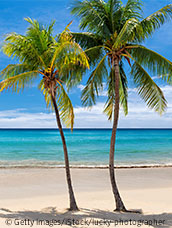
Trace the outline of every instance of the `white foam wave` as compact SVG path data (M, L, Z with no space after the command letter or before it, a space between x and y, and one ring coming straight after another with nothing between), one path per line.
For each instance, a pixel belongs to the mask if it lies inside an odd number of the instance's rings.
M60 162L54 161L48 161L30 160L12 161L2 161L1 159L0 164L0 168L64 168L65 166L63 161L58 161ZM114 166L117 168L142 168L161 167L172 167L172 162L170 163L145 163L145 162L137 164L138 163L132 164L130 164L126 162L121 162ZM99 163L91 162L71 162L70 167L73 168L100 168L105 169L103 168L108 168L108 163L101 164L99 161Z

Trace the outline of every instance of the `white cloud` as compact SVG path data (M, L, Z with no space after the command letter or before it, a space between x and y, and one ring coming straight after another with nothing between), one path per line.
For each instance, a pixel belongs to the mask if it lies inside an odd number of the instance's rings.
M172 86L167 85L162 87L161 86L162 92L163 91L168 103L168 107L166 113L165 113L161 116L157 113L156 113L152 110L150 110L137 94L137 89L135 88L129 88L129 114L125 117L122 110L120 112L119 127L124 128L172 128ZM107 121L107 117L103 114L102 113L104 105L104 103L97 103L97 105L93 106L92 110L90 111L84 109L84 108L80 107L76 108L75 111L76 121L76 125L82 126L95 127L99 126L100 127L111 127L111 122ZM82 122L78 120L83 120L83 122ZM93 125L90 124L92 123Z
M104 88L106 88L106 84L104 83L103 82L103 87L104 89L103 90L99 92L99 96L106 97L107 96L107 92L109 92ZM79 88L81 92L85 87L86 86L81 84L77 86L78 90Z
M43 112L37 113L30 113L25 109L17 109L15 110L8 110L0 111L0 128L38 128L55 127L56 125L55 118L54 114L50 113L41 113Z
M137 92L137 89L135 88L128 88L128 93L133 92Z
M25 109L18 109L14 110L8 110L0 111L0 128L54 128L56 127L56 123L55 116L53 113L45 113L41 112L37 113L30 113ZM98 103L97 105L93 106L92 110L89 110L82 107L77 107L74 109L75 113L75 127L78 128L91 128L97 127L101 128L102 127L107 128L105 127L110 127L111 125L109 121L107 121L106 116L102 113L104 104L102 103Z
M148 108L145 103L141 100L137 94L136 89L130 89L129 98L129 113L127 117L126 116L125 118L123 114L121 114L119 123L119 127L128 127L139 128L137 127L144 128L172 128L172 87L168 85L161 87L162 90L168 103L167 111L161 116Z
M85 87L85 86L81 84L76 87L82 91Z
M152 80L159 79L161 78L158 76L154 76L150 78L154 79Z
M75 113L75 127L80 128L107 128L111 127L111 125L110 121L108 121L105 115L106 114L103 114L104 103L98 102L100 103L98 103L91 108L93 109L87 109L83 107L77 107L74 109Z
M139 97L136 92L136 89L130 89L129 98L129 112L128 117L124 116L122 109L120 113L119 127L124 128L172 128L172 86L163 86L162 89L168 102L167 112L161 116L160 116L152 110L148 109L143 101ZM0 128L55 128L56 124L55 115L51 113L38 112L36 113L30 113L25 109L20 108L15 110L8 110L0 111ZM111 122L107 120L106 114L103 114L104 104L103 102L99 102L91 108L93 109L88 109L79 106L74 108L75 114L75 128L108 128L112 126Z

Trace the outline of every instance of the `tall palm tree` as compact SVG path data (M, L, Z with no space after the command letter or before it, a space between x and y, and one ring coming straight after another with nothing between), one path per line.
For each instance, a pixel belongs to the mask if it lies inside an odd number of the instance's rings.
M171 79L171 73L172 63L158 53L143 46L143 41L151 36L156 29L157 29L172 17L172 4L166 6L149 16L143 19L142 12L142 5L140 0L130 0L124 5L118 0L83 0L85 1L76 0L73 3L71 12L80 19L80 29L87 32L74 33L73 35L82 48L86 49L86 52L91 62L92 72L82 93L82 101L84 106L91 106L96 103L96 95L98 96L104 85L108 91L108 96L104 111L110 120L113 119L112 133L111 138L109 158L109 167L111 184L116 204L116 211L127 211L119 192L115 178L114 165L114 156L116 136L119 114L120 105L122 106L125 114L127 115L128 111L127 99L128 95L127 90L127 83L128 79L126 75L124 66L128 63L131 68L131 77L137 87L138 93L148 106L161 114L165 110L167 103L161 90L151 77L150 73L157 75L169 83Z
M84 69L89 67L88 60L86 55L78 44L74 40L68 28L69 24L64 31L60 35L54 36L52 35L54 22L49 26L46 27L40 24L38 21L28 18L25 20L31 24L27 30L26 35L22 35L14 33L8 34L2 48L3 52L8 56L16 59L20 62L17 64L9 64L1 73L0 92L4 90L11 90L14 92L22 90L32 84L34 80L40 83L38 87L44 94L48 106L52 107L55 112L58 127L60 132L64 152L66 175L70 201L70 210L78 210L78 209L73 190L69 165L69 161L67 147L62 127L61 119L66 126L70 126L73 130L74 118L74 113L72 104L64 88L69 88L76 83L80 81L82 72Z

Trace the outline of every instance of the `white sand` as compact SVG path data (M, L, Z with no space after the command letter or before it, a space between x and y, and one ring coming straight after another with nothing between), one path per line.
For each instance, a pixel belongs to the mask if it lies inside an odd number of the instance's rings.
M153 222L152 227L172 227L172 168L157 168L135 169L123 169L117 170L117 179L122 198L126 205L127 209L142 209L143 214L121 214L113 212L115 206L110 184L108 170L94 169L72 169L72 175L73 183L78 204L80 208L80 212L71 213L66 210L68 206L68 195L64 169L0 169L0 228L12 227L94 227L149 227L145 221ZM142 220L145 224L141 226L135 225L135 220ZM47 224L53 220L60 220L53 226ZM42 226L37 223L37 219L42 219L44 224ZM118 220L118 225L113 223L109 224L110 220ZM164 225L155 225L162 219ZM5 225L6 220L13 225ZM79 225L72 225L72 223L79 223L83 223ZM121 225L125 220L128 225ZM134 220L132 226L130 223L130 219ZM58 225L63 222L68 225ZM91 225L84 224L91 221ZM97 225L96 221L99 221L99 225ZM32 226L31 222L34 222Z

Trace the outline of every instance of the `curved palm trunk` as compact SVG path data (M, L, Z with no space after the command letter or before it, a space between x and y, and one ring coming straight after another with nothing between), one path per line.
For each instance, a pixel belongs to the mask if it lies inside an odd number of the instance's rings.
M112 131L110 148L109 163L109 167L110 177L113 193L115 198L116 206L116 211L127 211L122 200L120 196L115 178L114 163L114 154L115 148L116 134L118 122L119 114L119 60L116 58L113 63L113 60L112 63L112 67L114 67L115 73L115 100L114 111L114 115Z
M55 111L57 123L60 133L62 141L64 153L65 163L66 176L68 187L70 202L70 206L69 210L76 211L78 211L79 210L76 202L72 185L71 176L70 172L69 161L67 147L63 131L60 119L58 108L56 102L55 96L52 92L51 96L53 104Z

